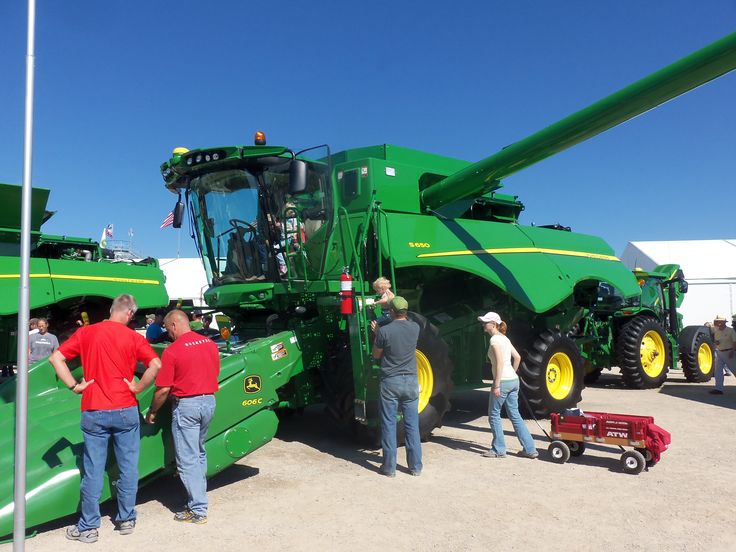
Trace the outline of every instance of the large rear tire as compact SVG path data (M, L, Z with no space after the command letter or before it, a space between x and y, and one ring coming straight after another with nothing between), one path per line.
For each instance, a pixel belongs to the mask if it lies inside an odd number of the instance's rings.
M666 379L671 362L671 355L669 342L663 326L654 318L647 316L637 316L624 324L620 329L616 341L616 351L618 358L618 363L625 385L630 388L637 389L656 388L661 386Z
M680 335L680 340L678 353L686 379L690 382L706 382L710 380L714 374L715 362L715 347L711 338L708 332L697 326L688 326Z
M416 354L417 360L417 371L419 387L419 418L420 436L423 441L427 440L434 429L442 426L442 419L450 407L450 396L453 388L452 379L453 365L449 357L449 347L440 335L438 328L431 323L423 316L413 312L408 312L408 318L418 324L420 328ZM403 442L404 433L403 428L403 423L399 423L398 432L399 440Z
M522 353L522 362L519 369L522 391L528 402L533 414L537 417L546 417L551 412L559 412L577 405L581 398L584 376L583 360L573 339L556 332L544 331L536 338L531 346ZM522 401L522 407L526 404Z

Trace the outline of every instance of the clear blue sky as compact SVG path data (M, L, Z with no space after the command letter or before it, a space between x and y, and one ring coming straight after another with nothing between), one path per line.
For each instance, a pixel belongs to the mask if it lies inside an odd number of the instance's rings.
M731 0L694 2L681 0L596 2L345 1L299 2L80 0L65 2L37 0L34 184L52 189L49 208L59 213L44 227L45 232L99 238L103 226L113 222L118 240L132 227L137 249L160 258L177 255L177 231L158 229L176 199L163 188L158 168L175 146L202 147L251 143L255 129L265 130L270 143L299 148L328 142L334 151L373 144L389 143L477 161L736 29L736 4ZM504 191L519 195L527 207L523 222L542 224L558 222L605 238L619 255L628 241L647 240L734 238L736 217L736 77L733 73L630 122L506 179ZM27 13L24 1L0 2L0 182L21 183ZM188 235L181 235L182 256L195 254Z

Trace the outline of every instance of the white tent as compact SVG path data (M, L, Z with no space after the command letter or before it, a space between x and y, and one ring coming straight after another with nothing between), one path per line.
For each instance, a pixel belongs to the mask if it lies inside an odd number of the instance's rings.
M710 321L718 314L723 314L730 318L736 311L736 239L717 240L653 241L629 242L621 257L622 262L631 269L638 267L649 271L657 265L675 263L680 265L689 284L689 289L681 308L685 325L695 325Z
M203 295L209 286L201 258L174 258L159 260L160 267L166 276L166 290L171 300L191 300L194 306L206 306Z

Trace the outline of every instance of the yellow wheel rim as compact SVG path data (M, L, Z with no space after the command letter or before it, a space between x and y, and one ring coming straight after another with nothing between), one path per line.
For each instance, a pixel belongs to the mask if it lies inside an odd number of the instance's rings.
M427 405L432 395L433 387L433 374L431 364L425 355L420 351L416 349L417 371L419 390L419 395L418 412L421 413Z
M574 381L574 375L573 364L569 356L562 352L556 352L550 359L547 365L546 372L546 383L549 394L556 400L562 400L568 397L573 387Z
M705 375L710 373L713 367L713 355L711 347L706 343L702 343L698 350L697 359L698 363L698 367L699 371Z
M653 330L649 330L644 336L641 343L640 357L642 367L647 376L654 378L658 377L663 371L665 367L665 360L666 358L664 341L659 333Z

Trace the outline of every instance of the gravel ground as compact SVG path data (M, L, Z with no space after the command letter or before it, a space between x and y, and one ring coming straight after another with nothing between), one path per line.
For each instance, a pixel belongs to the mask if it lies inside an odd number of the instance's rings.
M520 448L508 420L504 420L510 455L504 459L485 459L480 456L490 442L486 413L488 389L458 393L443 426L424 447L424 473L414 478L402 467L394 480L377 475L381 452L361 449L333 427L321 408L310 408L302 415L281 423L277 438L210 481L210 523L198 527L172 521L172 512L182 505L179 482L172 478L161 479L140 491L136 533L125 537L112 532L109 507L105 507L99 542L90 546L65 540L62 528L76 521L72 517L41 527L36 537L26 541L26 550L42 552L96 547L107 552L137 550L384 550L439 551L488 550L662 550L723 551L736 549L736 529L732 522L736 485L730 469L736 448L736 433L733 429L736 406L736 384L729 377L725 396L709 396L710 384L688 384L675 372L661 389L641 391L623 390L616 374L603 374L599 384L585 390L581 406L585 410L650 415L672 434L673 444L656 467L635 477L619 471L619 449L592 445L582 456L560 466L549 461L545 435L533 421L527 422L541 452L539 461L514 456ZM406 464L402 448L399 459ZM11 550L7 543L0 551Z

